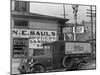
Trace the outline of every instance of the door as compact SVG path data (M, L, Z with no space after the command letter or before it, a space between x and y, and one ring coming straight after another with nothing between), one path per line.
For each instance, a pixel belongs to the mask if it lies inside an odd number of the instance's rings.
M53 65L54 69L58 69L62 68L62 62L64 55L64 48L65 48L64 44L60 43L62 44L58 44L54 45L53 52Z
M52 55L50 47L50 45L46 45L45 44L44 49L37 49L39 50L36 49L35 48L33 53L36 60L38 60L38 62L46 67L51 67Z

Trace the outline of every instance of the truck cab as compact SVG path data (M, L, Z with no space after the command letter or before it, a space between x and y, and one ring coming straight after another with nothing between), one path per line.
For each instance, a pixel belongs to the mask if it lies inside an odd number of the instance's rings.
M46 70L51 70L62 69L63 67L62 62L64 55L65 57L65 53L64 49L65 47L64 42L58 42L60 43L56 42L51 42L53 43L47 43L43 44L43 54L38 56L34 56L33 58L37 61L38 64L40 64L46 68Z

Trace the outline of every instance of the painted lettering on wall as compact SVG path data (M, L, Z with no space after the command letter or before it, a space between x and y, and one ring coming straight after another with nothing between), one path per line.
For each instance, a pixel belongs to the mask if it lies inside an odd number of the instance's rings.
M42 30L37 30L23 29L12 29L12 35L13 37L17 37L30 38L29 41L29 48L43 48L42 44L45 43L47 43L52 42L57 40L57 32L56 31Z

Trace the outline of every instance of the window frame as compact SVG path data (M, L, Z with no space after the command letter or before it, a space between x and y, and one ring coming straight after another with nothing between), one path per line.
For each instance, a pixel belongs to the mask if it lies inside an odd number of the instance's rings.
M44 54L45 56L44 51L43 49L34 49L33 52L33 56L44 56ZM42 53L44 53L42 54L37 54L39 55L35 54L37 51L43 51Z
M25 1L15 1L15 5L14 10L15 11L27 12L28 11L27 4L29 2ZM26 10L23 9L24 7L25 9Z
M25 58L28 57L28 41L30 40L28 38L13 38L13 51L12 51L12 56L13 58ZM22 44L23 46L22 47L16 47L16 46L14 46L14 45L22 45L18 43L17 44L14 43L14 41L15 39L24 39L25 40L26 39L27 42L27 44ZM21 48L19 51L16 49L15 48ZM23 55L21 56L20 53L23 53ZM22 48L25 48L24 50L21 50ZM18 53L16 56L16 53ZM27 46L25 47L25 45ZM25 55L25 54L27 54ZM14 52L15 52L15 53ZM18 52L19 52L19 53Z
M14 19L14 27L19 28L24 28L22 27L29 28L29 21L24 19ZM22 24L18 25L15 25L15 22L19 22L17 21L21 22L21 20L24 24L26 22L28 24L24 25L20 25Z

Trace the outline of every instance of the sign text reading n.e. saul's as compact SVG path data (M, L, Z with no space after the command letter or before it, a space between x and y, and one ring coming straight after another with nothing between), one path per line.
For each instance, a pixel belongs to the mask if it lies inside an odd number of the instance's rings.
M12 29L12 36L15 37L29 38L30 38L29 41L29 48L43 48L42 45L42 43L46 43L54 41L56 41L57 36L57 32L56 31L42 30L37 30L23 29Z

